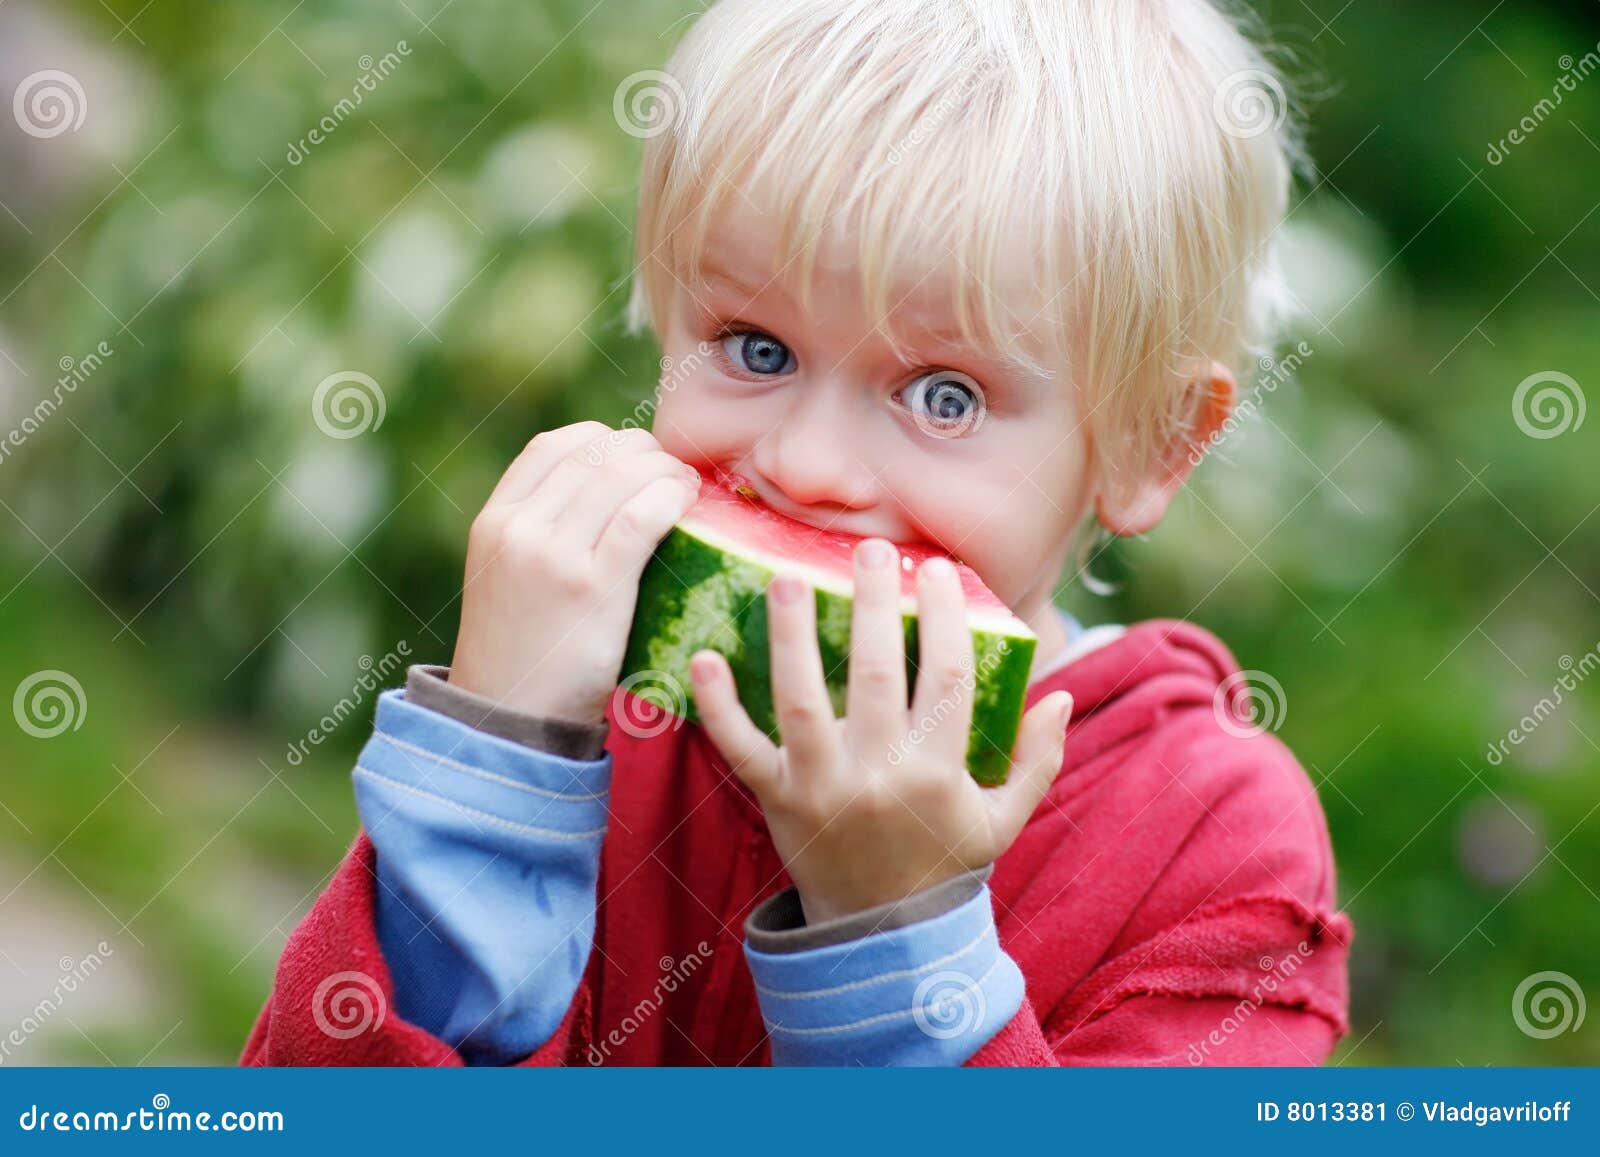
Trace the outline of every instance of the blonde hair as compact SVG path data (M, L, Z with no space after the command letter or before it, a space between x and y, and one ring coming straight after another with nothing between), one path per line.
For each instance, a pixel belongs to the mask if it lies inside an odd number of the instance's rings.
M663 334L675 284L695 270L725 198L771 189L775 259L808 288L818 242L828 235L853 240L872 318L892 340L890 287L919 280L931 254L954 253L946 272L964 336L981 347L1074 382L1105 484L1150 470L1190 419L1195 366L1216 358L1240 372L1269 346L1284 295L1270 243L1284 215L1300 152L1283 82L1236 15L1201 0L722 0L698 20L666 66L659 123L646 134L629 323ZM1045 311L1017 311L997 287L1020 273L1031 278ZM1009 253L1025 253L1032 269L1001 268Z

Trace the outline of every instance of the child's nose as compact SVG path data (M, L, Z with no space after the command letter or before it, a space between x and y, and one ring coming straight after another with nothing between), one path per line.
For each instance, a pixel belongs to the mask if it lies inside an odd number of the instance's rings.
M876 471L859 453L858 440L869 417L850 408L859 401L837 383L819 383L793 392L770 432L763 438L754 457L756 468L795 505L858 508L868 506Z

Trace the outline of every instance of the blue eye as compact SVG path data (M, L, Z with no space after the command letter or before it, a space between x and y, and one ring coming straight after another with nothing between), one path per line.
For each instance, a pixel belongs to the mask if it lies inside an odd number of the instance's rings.
M942 370L924 375L903 388L904 401L919 429L933 437L956 438L975 432L981 424L986 413L986 406L981 386L971 377L956 371Z
M748 332L728 334L722 340L724 349L734 365L750 373L765 376L774 376L787 372L793 368L793 354L781 341L757 330Z

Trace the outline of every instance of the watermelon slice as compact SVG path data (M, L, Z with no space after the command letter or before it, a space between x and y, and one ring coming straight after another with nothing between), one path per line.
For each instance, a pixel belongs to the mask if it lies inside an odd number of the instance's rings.
M779 570L800 574L815 588L820 652L836 717L844 713L852 598L852 555L858 536L815 528L764 505L739 475L702 470L703 483L699 500L661 542L642 574L637 607L623 664L621 686L658 709L658 717L696 719L688 670L689 657L701 648L715 650L728 658L745 712L776 742L781 742L772 698L765 591L770 578ZM1037 638L965 565L953 559L962 580L973 641L973 667L964 693L973 696L973 722L967 753L968 770L981 785L1004 783L1019 727ZM923 561L942 552L919 545L901 545L903 623L905 632L908 690L915 687L917 649L915 571ZM935 720L913 721L912 736Z

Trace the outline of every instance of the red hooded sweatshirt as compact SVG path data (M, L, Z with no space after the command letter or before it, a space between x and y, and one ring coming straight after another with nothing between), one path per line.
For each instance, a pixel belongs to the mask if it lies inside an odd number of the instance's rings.
M1347 1031L1349 919L1335 910L1335 872L1324 816L1306 774L1281 741L1219 720L1219 685L1239 668L1214 636L1186 622L1148 621L1040 679L1028 689L1028 705L1061 688L1075 697L1061 774L990 879L999 940L1026 978L1020 1012L966 1063L974 1065L1138 1064L1317 1065ZM552 1037L522 1064L759 1065L770 1063L770 1048L742 947L744 920L759 902L790 884L755 800L697 725L634 739L613 717L607 748L613 756L610 823L602 851L594 950L572 1006ZM248 1040L242 1059L248 1065L458 1065L463 1060L449 1045L393 1014L393 990L374 924L374 851L364 834L285 946L273 991ZM362 974L382 990L369 1032L331 1034L318 1025L317 989L339 973ZM691 960L695 968L675 967L670 987L661 983L666 962Z

